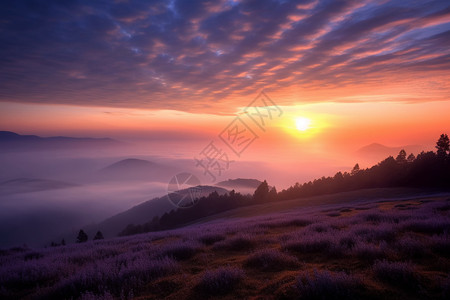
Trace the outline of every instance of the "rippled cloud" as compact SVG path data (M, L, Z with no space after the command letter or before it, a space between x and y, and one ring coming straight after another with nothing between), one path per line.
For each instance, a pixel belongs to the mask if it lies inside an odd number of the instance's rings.
M236 99L243 98L249 100L262 88L275 92L292 86L298 89L321 90L357 86L362 89L381 84L429 78L426 89L432 84L437 93L424 93L420 99L406 95L401 100L412 101L445 100L450 91L448 76L450 64L450 3L446 1L284 1L278 0L226 1L137 1L19 1L3 1L0 6L0 101L57 103L83 105L165 109L192 111L213 111L217 105L239 106ZM281 97L284 105L292 104L296 100Z

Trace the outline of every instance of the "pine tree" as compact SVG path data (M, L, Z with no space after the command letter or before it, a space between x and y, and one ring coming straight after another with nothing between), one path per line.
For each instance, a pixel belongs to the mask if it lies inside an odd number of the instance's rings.
M397 157L396 156L396 161L399 163L404 163L408 160L406 160L406 155L407 155L405 150L403 148L399 153Z
M102 235L101 231L98 231L94 237L94 240L99 240L104 239L103 234Z
M356 163L351 172L351 175L355 175L360 172L360 167L358 163Z
M82 230L80 230L78 235L77 237L77 241L75 242L79 243L83 243L88 241L88 235Z
M275 187L272 187L269 192L268 195L268 200L271 201L276 201L277 199L277 191Z
M253 199L257 202L265 202L268 200L269 192L269 188L268 184L266 180L264 180L258 187L255 191L253 197Z
M439 157L443 157L447 156L449 151L450 151L450 145L449 138L447 134L442 134L436 144L437 153Z

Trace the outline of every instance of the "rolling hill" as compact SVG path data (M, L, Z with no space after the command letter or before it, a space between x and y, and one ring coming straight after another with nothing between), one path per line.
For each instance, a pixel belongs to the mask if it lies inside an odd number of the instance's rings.
M103 168L95 174L97 179L104 180L115 180L119 181L128 180L134 180L157 181L166 182L177 172L174 168L161 164L146 160L132 158L128 158L114 163Z
M356 151L357 155L362 158L374 159L378 160L390 156L396 157L400 150L404 149L408 153L406 154L413 153L416 155L423 150L423 146L417 145L408 145L396 147L391 147L387 146L377 143L373 143L362 147Z
M171 202L166 194L165 196L156 198L146 201L127 210L111 217L98 224L89 226L86 227L86 231L92 234L99 230L107 237L111 237L115 236L129 224L141 224L146 222L157 216L160 216L177 208ZM227 190L219 187L209 186L201 186L200 192L197 196L199 197L208 195L214 191L221 195L227 193ZM190 193L189 189L185 189L177 192L181 195Z
M235 179L230 179L226 181L222 181L217 183L216 185L222 187L223 187L229 190L233 190L234 189L236 191L244 194L248 193L252 194L255 190L261 183L261 181L256 179L248 179L239 178Z

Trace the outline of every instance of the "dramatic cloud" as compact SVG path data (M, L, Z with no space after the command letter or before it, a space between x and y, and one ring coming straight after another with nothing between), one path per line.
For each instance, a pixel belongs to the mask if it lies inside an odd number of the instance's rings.
M279 96L283 104L291 104L296 90L307 91L328 90L358 87L363 90L396 83L403 88L417 80L424 82L424 90L434 85L435 92L424 91L413 94L418 87L411 87L411 93L398 100L413 101L446 100L450 90L448 74L450 67L450 3L446 1L337 1L331 0L301 1L263 0L240 1L226 0L212 2L179 0L161 1L136 0L122 1L18 1L1 1L0 9L0 101L59 103L81 105L157 108L197 111L209 111L219 103L237 104L234 99L242 98L251 99L262 87L274 92L285 90L287 97ZM336 94L340 97L356 96L347 92ZM338 100L312 97L309 101ZM399 90L394 84L390 90Z

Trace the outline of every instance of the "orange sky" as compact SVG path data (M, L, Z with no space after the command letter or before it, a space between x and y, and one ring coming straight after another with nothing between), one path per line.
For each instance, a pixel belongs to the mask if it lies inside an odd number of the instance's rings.
M156 110L96 107L84 107L67 105L0 103L0 128L23 134L33 134L43 136L108 137L131 143L132 147L124 155L129 158L138 155L153 155L179 159L193 160L212 141L229 155L230 160L236 161L219 179L246 177L266 179L280 188L284 188L298 181L302 182L326 175L333 175L338 171L349 171L357 161L363 167L369 167L384 157L372 159L356 155L356 151L361 147L375 142L396 147L411 145L420 145L419 149L434 150L434 144L441 133L449 133L448 111L450 101L418 102L391 102L327 102L286 106L279 106L283 112L282 116L268 120L264 131L257 127L242 111L245 107L236 107L235 114L221 115L202 113L190 113L173 110ZM238 158L217 136L239 115L258 137ZM295 121L298 117L310 119L309 127L304 131L297 130ZM197 170L202 182L208 182L209 178ZM271 96L274 101L280 98ZM255 165L248 166L247 162Z
M416 1L385 0L381 1L312 1L299 5L297 1L262 0L258 1L209 1L143 1L138 5L125 1L112 1L106 5L95 1L74 3L52 1L42 6L22 6L18 0L9 3L0 23L1 60L0 79L0 129L43 136L108 137L131 142L152 142L153 147L136 149L157 155L168 155L173 152L190 159L210 141L219 139L219 135L238 115L243 117L258 137L238 159L267 162L288 168L321 166L320 172L330 173L341 168L349 168L357 159L353 154L361 147L375 142L390 146L418 145L431 150L440 133L450 133L449 109L450 105L450 46L450 17L448 0ZM244 108L263 90L284 113L266 124L265 132L243 113ZM304 131L296 129L296 118L307 118L311 125Z
M152 131L187 131L192 135L214 135L229 120L222 115L235 115L263 90L287 113L277 128L289 127L290 119L304 110L315 116L314 124L322 128L315 134L308 133L312 141L325 134L335 144L353 143L362 144L373 141L395 144L426 142L426 135L447 130L442 112L449 108L450 82L448 45L450 20L447 0L434 0L427 3L392 0L382 1L313 1L300 5L295 1L197 1L170 1L157 4L146 2L138 6L121 0L105 6L92 2L68 6L57 1L49 3L46 9L12 3L7 9L0 26L3 62L0 74L0 114L2 129L26 133L115 136ZM412 126L416 134L410 134Z
M343 148L355 148L374 142L395 146L410 144L426 144L435 139L438 134L449 131L448 112L450 101L420 102L412 103L392 102L319 103L290 106L280 106L283 111L283 115L270 121L267 132L258 132L260 144L268 145L274 143L286 146L292 144L322 145ZM119 139L131 140L160 137L170 139L170 132L180 137L184 134L188 138L196 138L206 139L215 137L233 119L234 115L219 115L203 113L190 113L172 110L157 110L93 107L84 107L64 105L0 103L1 110L0 127L4 130L14 131L23 134L33 134L47 136L57 135L111 137ZM304 117L311 120L310 128L302 133L294 127L296 117ZM236 116L244 107L236 107ZM272 95L272 99L279 99Z

